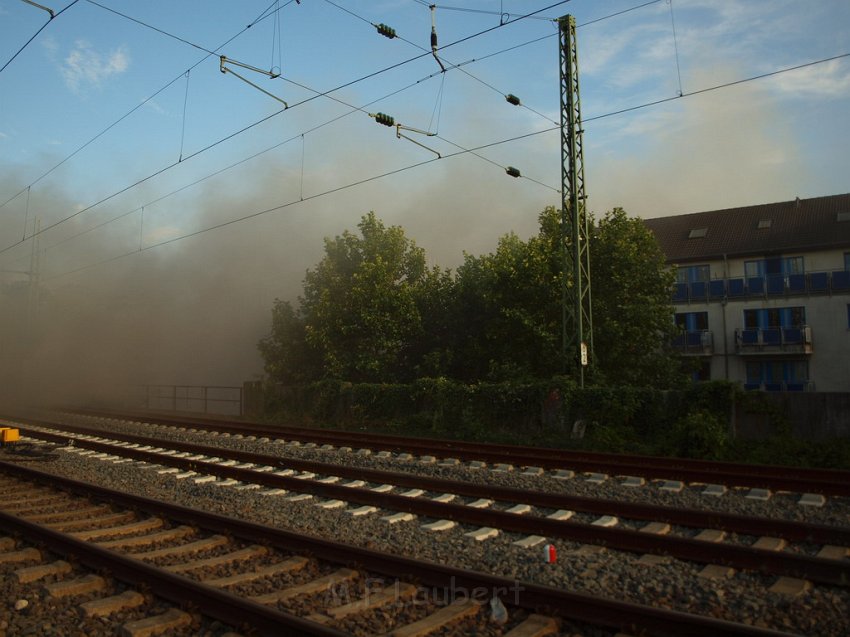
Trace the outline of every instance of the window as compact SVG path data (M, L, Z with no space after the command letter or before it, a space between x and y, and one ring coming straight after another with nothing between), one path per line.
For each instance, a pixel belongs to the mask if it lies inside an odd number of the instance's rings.
M683 283L706 282L710 280L710 269L708 264L700 264L702 265L684 266L679 266L677 269L677 283Z
M779 275L800 274L804 274L804 261L802 256L797 256L793 257L773 257L759 260L745 261L745 276L748 278L758 278L771 275ZM845 255L845 263L847 260L847 255Z
M850 271L850 252L846 252L845 254L844 252L844 269L848 271Z
M806 383L809 379L809 370L808 361L802 360L775 360L773 361L765 361L747 362L746 367L746 376L748 384L764 383L770 385L785 383L790 384Z
M847 307L847 324L849 330L850 328L850 304L848 304Z
M708 312L690 312L688 313L677 313L675 316L675 321L677 328L683 331L699 331L708 329Z
M747 362L746 367L746 378L748 384L756 384L761 383L763 374L762 373L762 362Z
M806 315L804 306L797 307L758 309L744 310L744 327L748 329L790 327L800 327L806 325Z
M767 229L771 228L772 224L772 219L761 219L758 223L758 229Z
M707 237L708 227L702 228L695 228L690 230L688 237L689 239L702 238Z

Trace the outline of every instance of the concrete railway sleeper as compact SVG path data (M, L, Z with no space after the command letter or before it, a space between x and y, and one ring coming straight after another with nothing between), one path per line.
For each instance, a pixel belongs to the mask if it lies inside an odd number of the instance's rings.
M119 453L127 457L200 472L213 472L222 476L232 475L244 480L245 474L239 474L238 464L302 471L300 479L310 474L364 481L380 485L389 483L398 487L524 504L556 510L563 509L601 515L611 515L638 520L657 521L700 529L709 528L755 536L776 535L786 540L850 546L850 528L822 525L716 512L550 493L539 491L475 484L462 481L312 461L233 450L223 447L173 441L163 441L157 438L114 432L107 439L103 430L52 423L42 424L52 429L47 431L21 426L21 431L29 436L62 444L68 443L105 453ZM333 483L327 483L328 489L305 482L300 484L278 473L267 477L257 475L255 471L251 476L259 484L280 486L288 484L290 489L338 497L349 494L349 501L364 497L333 488ZM170 457L151 451L161 444L184 455L175 454ZM234 461L229 467L207 461L222 458Z
M28 564L14 571L23 582L53 577L52 588L69 594L98 592L97 576L73 573L71 562L102 571L131 587L118 600L86 602L94 613L111 603L131 605L139 601L140 586L171 602L226 623L265 635L300 634L324 635L381 634L409 637L435 634L450 625L465 633L477 631L507 608L509 622L501 633L510 637L529 637L560 634L609 634L625 630L643 634L676 635L782 635L786 633L711 618L594 597L331 542L69 480L33 470L4 464L0 492L17 504L39 495L13 514L0 509L0 529L27 538L27 542L43 544L49 552L64 558L45 564ZM77 503L61 507L68 514L100 504L130 509L137 520L115 526L108 510L95 513L88 528L66 533L57 531L58 517L48 525L26 519L45 512L45 488L34 483L53 485ZM178 609L171 609L155 618L144 618L123 626L123 634L137 636L159 634L195 620ZM0 560L16 552L15 541L0 540ZM375 613L365 629L359 619L377 609L387 612ZM39 561L42 554L36 550L23 560ZM408 603L425 590L425 602ZM155 518L159 524L137 526ZM437 591L450 591L438 599ZM604 626L601 633L591 626Z
M850 581L850 562L821 552L818 557L786 552L757 541L751 547L718 542L717 533L727 529L768 538L773 537L819 542L827 546L849 546L850 530L799 523L678 510L644 505L604 502L588 502L531 492L481 492L479 487L437 480L437 486L427 485L430 490L458 491L473 488L475 495L488 495L510 501L521 497L540 505L534 498L542 498L545 505L564 511L566 506L602 513L599 524L585 524L548 517L516 514L443 501L377 492L373 489L354 488L278 475L270 471L261 472L214 464L200 470L245 483L253 482L273 488L311 493L329 498L328 504L352 502L362 505L478 525L484 529L503 529L538 537L559 538L621 550L666 556L734 569L746 569L831 585L847 586ZM615 522L611 507L618 514L652 521L647 526L671 520L680 524L714 529L714 534L701 533L692 538L668 535L669 530L608 528L600 522L607 518ZM75 445L124 454L144 461L173 466L188 471L198 469L201 461L115 446L78 438ZM183 444L172 445L195 457L204 454L221 458L229 455L222 449ZM237 452L232 457L269 465L277 458ZM34 435L65 441L64 437L32 431ZM137 443L156 442L149 439L124 436ZM377 471L381 480L394 478L395 474ZM325 468L326 472L342 473L341 467Z

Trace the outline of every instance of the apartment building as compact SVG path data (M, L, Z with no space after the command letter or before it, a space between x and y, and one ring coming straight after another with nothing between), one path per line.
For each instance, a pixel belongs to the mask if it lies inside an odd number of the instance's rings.
M647 227L655 234L670 264L677 266L677 280L673 295L676 324L681 330L674 344L684 355L696 359L696 380L725 379L740 382L746 390L850 392L850 194L844 194L645 220Z

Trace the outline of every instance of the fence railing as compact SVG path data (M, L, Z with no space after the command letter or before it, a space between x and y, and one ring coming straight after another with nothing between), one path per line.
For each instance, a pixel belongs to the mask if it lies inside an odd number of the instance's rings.
M158 385L147 385L143 388L143 403L145 408L153 410L180 411L209 414L242 416L243 412L243 387L225 386Z
M678 352L684 354L710 355L714 353L713 334L710 330L691 330L689 331L684 331L674 337L672 344L673 348Z
M794 274L781 274L756 277L743 277L675 284L672 296L673 303L697 301L706 301L741 298L843 293L850 292L850 270L836 270Z
M812 327L805 325L790 327L748 328L735 330L736 351L740 354L751 353L794 352L798 353L811 354L813 350L812 345Z
M813 382L805 380L799 381L762 381L744 382L744 389L747 391L784 392L811 392L815 391L815 386Z

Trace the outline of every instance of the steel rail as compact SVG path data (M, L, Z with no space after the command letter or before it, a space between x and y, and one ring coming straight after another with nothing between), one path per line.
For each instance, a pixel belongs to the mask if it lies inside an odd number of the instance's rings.
M413 452L428 455L450 455L462 460L479 460L541 467L550 469L567 468L597 472L613 472L657 479L670 479L801 492L807 492L850 497L850 471L838 470L742 464L728 462L605 453L437 439L415 438L388 435L249 423L224 419L215 419L146 412L112 412L97 410L74 410L80 413L110 417L122 416L155 422L237 433L273 436L296 436L299 440L366 446L381 450Z
M335 499L465 523L604 546L625 551L666 555L703 564L720 564L840 586L850 586L850 563L808 556L666 535L662 536L619 528L608 528L580 523L471 507L306 480L188 460L160 454L26 429L26 435L62 443L74 440L74 444L111 454L117 453L151 463L214 474L236 480L313 494ZM814 541L813 536L829 538L829 543L842 544L850 535L850 529L846 529L722 514L678 510L673 508L603 501L503 488L495 490L491 487L404 474L399 474L322 464L322 473L388 482L401 476L422 488L524 502L546 502L538 505L562 509L580 501L586 507L599 507L598 513L611 514L616 507L641 513L641 517L658 521L673 517L692 527L691 515L705 520L737 518L738 524L764 529L763 534L777 535L783 529L803 534L807 541ZM218 447L209 447L168 441L169 447L191 453L222 457L269 466L296 466L291 461L279 457L228 451ZM123 434L114 438L141 444L159 444L156 440ZM298 462L301 466L315 466L319 463Z
M632 519L662 522L695 528L712 528L748 535L773 535L787 540L827 544L850 545L850 528L846 528L777 519L615 500L559 494L540 491L480 484L408 473L356 467L234 450L227 448L168 440L168 446L178 451L220 457L254 464L280 467L356 480L362 479L377 483L391 483L400 487L419 488L434 492L446 492L469 497L483 498L555 509L566 509L601 515L613 514ZM43 425L79 434L100 437L106 433L115 440L157 447L162 440L137 435L42 421ZM142 452L136 457L162 464L170 464L189 470L202 468L198 462L174 459L156 454L151 455ZM72 439L60 434L51 434L23 427L21 431L28 435L62 443ZM77 445L112 453L116 451L115 446L91 441L76 441ZM307 491L310 484L302 480L281 477L281 484L287 484L294 490ZM203 470L225 475L228 468L203 464ZM257 472L247 472L254 480Z
M576 621L626 631L646 631L655 635L707 637L730 635L745 637L793 637L791 633L771 630L709 617L597 597L468 570L417 560L287 531L153 499L133 495L0 461L0 470L17 478L35 481L91 498L103 500L216 532L224 532L242 539L271 546L289 552L300 552L315 555L332 562L363 566L371 571L398 578L415 579L429 586L442 588L453 596L471 597L477 590L500 597L505 604L551 613ZM62 552L79 557L81 562L87 563L90 548L97 567L112 569L111 561L119 555L73 539ZM204 586L181 576L169 574L161 580L166 590L176 589L185 579L197 586L198 598L186 599L200 607L209 591L216 591L215 600L229 606L234 604L233 596ZM132 574L139 561L124 556L117 577L138 577ZM21 528L32 525L7 514L1 514L0 525ZM309 624L301 632L319 635L340 635L344 633ZM131 580L135 582L158 582L158 569L142 564L148 568L143 578ZM245 615L242 622L226 621L237 626L249 618ZM277 612L260 606L257 611ZM276 617L261 618L265 621L276 621ZM52 531L47 537L59 535Z

